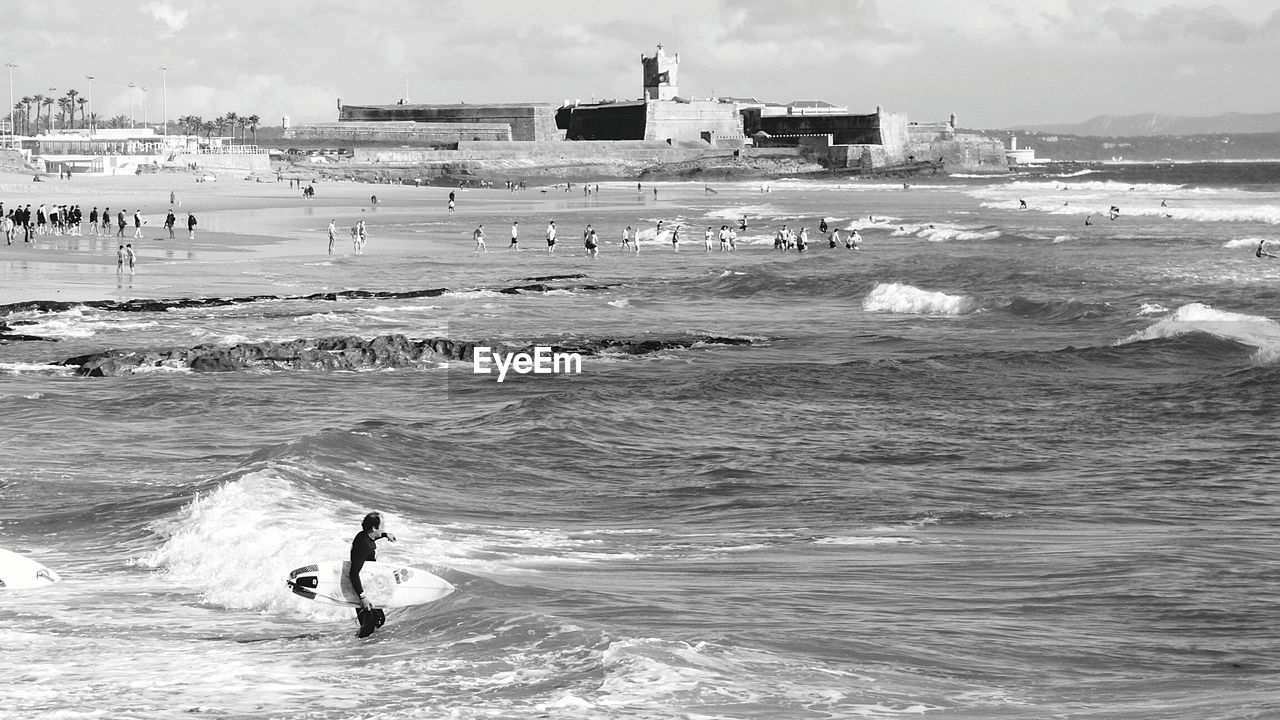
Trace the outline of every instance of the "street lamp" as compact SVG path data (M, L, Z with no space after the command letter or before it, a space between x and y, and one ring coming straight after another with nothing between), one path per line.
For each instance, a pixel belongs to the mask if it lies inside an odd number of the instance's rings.
M134 128L134 114L135 116L134 94L133 90L137 86L132 82L127 86L129 87L130 103L130 129Z
M94 133L96 122L96 117L93 109L92 90L92 81L95 77L94 75L90 74L85 76L88 82L88 98L90 127L90 138Z
M142 91L143 97L142 103L144 128L147 127L147 93L148 89L144 86L141 86L140 89Z
M167 73L168 67L163 65L159 68L162 73L162 99L164 120L163 123L163 134L167 137Z
M13 69L20 67L15 63L10 61L5 63L5 67L8 68L9 78L9 98L10 136L15 135L14 124L14 112L16 112L15 104L13 99L14 95L13 90Z
M56 101L56 97L54 97L57 91L57 88L52 86L48 88L50 93L50 98ZM49 132L52 133L54 128L54 121L52 113L49 118ZM51 112L51 106L50 109Z

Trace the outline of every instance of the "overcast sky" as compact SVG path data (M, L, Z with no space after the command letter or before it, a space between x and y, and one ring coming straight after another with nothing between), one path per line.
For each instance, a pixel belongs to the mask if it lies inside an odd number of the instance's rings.
M956 112L960 126L975 128L1082 121L1099 114L1167 113L1205 117L1223 112L1280 113L1280 7L1275 0L841 0L344 0L1 0L5 61L19 64L13 72L14 97L76 88L85 95L91 73L94 110L105 117L130 113L130 82L147 87L147 118L158 120L167 93L169 115L258 114L271 126L287 113L294 123L336 120L336 98L351 104L392 104L408 90L411 102L541 102L638 97L642 91L640 58L661 42L668 53L680 53L679 88L681 96L748 95L768 100L823 99L866 113L878 105L916 121L940 120ZM134 90L134 115L141 122L143 92ZM161 64L168 67L164 93Z

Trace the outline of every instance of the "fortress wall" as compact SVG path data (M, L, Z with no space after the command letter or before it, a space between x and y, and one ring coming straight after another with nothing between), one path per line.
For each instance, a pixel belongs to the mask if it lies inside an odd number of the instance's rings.
M771 135L779 136L794 135L817 135L832 134L834 144L879 144L881 140L881 115L873 113L865 115L842 114L838 115L781 115L775 116L751 117L748 122L753 127L758 122L759 129Z
M907 150L910 141L909 130L910 126L906 115L899 113L888 113L881 111L878 114L881 133L881 143L883 150L884 164L895 164L905 162L909 154Z
M634 102L592 106L581 106L572 108L569 117L566 139L580 141L612 141L637 140L645 138L646 116L646 108L644 103Z
M559 143L522 143L462 142L457 150L426 150L367 148L355 148L353 163L405 164L425 164L447 162L511 160L523 161L534 160L545 163L563 162L568 164L628 160L642 162L676 162L698 158L709 153L711 148L693 149L672 148L664 143L653 143L641 141L584 141Z
M462 141L482 140L507 141L511 139L511 127L503 123L437 123L415 122L356 122L325 123L297 126L286 133L285 137L292 139L350 143L363 142L414 142L452 145Z
M504 123L510 127L512 140L556 140L561 137L555 122L556 107L549 104L530 103L526 104L452 105L391 105L365 106L343 105L339 112L339 121L411 121L425 123Z
M681 141L700 140L705 131L717 136L737 138L743 136L742 119L736 104L706 101L695 101L687 103L651 101L646 103L647 121L642 138L649 140L664 140Z
M953 133L954 139L937 139L933 134L922 134L919 140L913 139L907 150L909 155L913 155L918 161L931 160L941 160L948 171L963 170L990 170L1006 167L1005 150L1000 140L973 134Z

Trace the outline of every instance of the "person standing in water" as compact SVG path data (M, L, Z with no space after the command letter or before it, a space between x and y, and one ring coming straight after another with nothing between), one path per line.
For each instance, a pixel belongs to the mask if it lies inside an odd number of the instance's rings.
M353 590L359 597L359 608L355 611L360 628L357 636L362 638L370 635L385 623L385 612L376 607L366 594L360 576L360 572L366 562L376 562L376 541L385 538L395 543L396 539L394 535L382 529L382 519L380 513L372 512L366 515L362 522L362 529L354 538L351 545L348 577Z

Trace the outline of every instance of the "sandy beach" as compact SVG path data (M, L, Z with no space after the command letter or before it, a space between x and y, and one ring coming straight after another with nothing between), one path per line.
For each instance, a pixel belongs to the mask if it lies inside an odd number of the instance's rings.
M278 292L281 284L293 285L290 276L301 260L327 260L327 223L335 217L339 229L334 260L352 255L349 228L356 220L403 211L445 213L444 200L449 188L367 184L316 179L316 197L307 200L289 181L259 181L231 173L218 174L216 182L198 182L191 172L112 177L76 177L72 180L32 182L30 174L0 174L0 197L7 209L20 205L79 205L86 219L81 236L34 235L30 244L20 241L0 248L0 304L34 300L69 300L246 295ZM113 227L110 236L89 235L87 216L93 207L125 211L128 224L123 241L116 238ZM420 253L432 245L430 238L417 238L410 247L383 233L378 245L378 254ZM133 243L138 259L135 273L117 273L116 248L123 242ZM163 226L171 191L175 197L174 211L178 220L171 240ZM144 219L143 239L133 239L132 213L139 208ZM193 213L198 222L195 240L187 239L186 214ZM370 195L377 195L378 206L371 205Z

